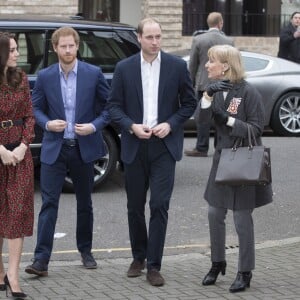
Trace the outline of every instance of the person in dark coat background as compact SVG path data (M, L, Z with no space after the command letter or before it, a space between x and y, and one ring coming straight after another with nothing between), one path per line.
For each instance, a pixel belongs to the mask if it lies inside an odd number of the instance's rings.
M279 48L278 57L282 58L298 63L300 63L300 12L294 12L291 17L290 23L281 30L280 35Z
M218 45L209 49L208 54L209 59L206 65L208 77L214 81L208 85L202 99L200 114L200 121L209 115L214 121L217 136L216 149L214 154L212 166L204 196L209 205L208 214L211 248L211 255L212 267L203 280L203 285L213 285L221 271L224 276L226 267L225 254L225 220L228 209L232 210L235 227L239 242L239 251L238 272L236 278L230 288L230 292L237 292L245 290L250 284L255 263L254 232L252 213L254 209L272 202L272 190L271 185L259 186L236 186L220 185L214 182L222 148L231 148L236 138L247 138L247 126L251 127L256 137L257 143L261 145L261 137L264 127L264 107L261 96L255 88L244 80L244 72L239 51L234 47L227 45Z

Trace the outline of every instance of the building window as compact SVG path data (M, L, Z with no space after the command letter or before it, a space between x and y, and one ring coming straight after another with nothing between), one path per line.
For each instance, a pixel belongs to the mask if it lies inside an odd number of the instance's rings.
M120 0L79 0L79 11L82 16L86 19L96 19L102 21L108 21L119 22L120 18Z
M248 36L276 36L279 34L281 23L287 20L289 16L283 15L281 12L281 0L204 0L200 1L196 0L183 0L183 35L192 35L197 30L206 30L207 28L206 18L210 12L215 11L219 12L223 15L224 23L223 31L228 35L237 36L241 35Z

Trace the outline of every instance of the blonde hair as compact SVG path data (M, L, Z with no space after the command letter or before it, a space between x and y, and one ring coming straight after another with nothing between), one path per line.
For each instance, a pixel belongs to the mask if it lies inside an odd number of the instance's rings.
M225 73L224 77L232 82L238 82L244 79L245 78L245 74L244 67L243 67L241 55L238 49L232 46L228 45L218 45L211 47L208 51L208 58L211 60L216 60L224 64L228 64L228 70L225 71Z

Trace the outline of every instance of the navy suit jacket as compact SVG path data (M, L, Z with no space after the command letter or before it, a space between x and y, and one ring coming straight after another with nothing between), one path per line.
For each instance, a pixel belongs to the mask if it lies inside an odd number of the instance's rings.
M109 91L109 87L100 68L80 61L78 61L76 96L75 119L75 123L92 123L96 129L95 133L85 136L75 136L78 140L81 156L84 162L92 162L104 156L106 152L101 131L110 121L109 115L105 108L107 101ZM51 164L55 162L60 152L63 140L64 132L52 132L46 130L46 122L57 119L66 120L60 81L59 64L57 63L39 72L32 95L35 118L37 123L44 131L41 152L41 161L47 164Z
M161 63L159 80L158 103L158 123L167 122L171 125L171 133L163 139L166 146L173 157L177 161L182 158L183 142L183 124L193 113L196 107L196 100L186 62L182 59L166 53L161 52ZM129 131L133 123L139 124L143 124L143 97L141 73L141 54L138 53L128 58L123 60L117 64L114 74L111 92L107 108L113 121L120 125L121 129L121 158L123 162L130 163L134 160L141 140Z

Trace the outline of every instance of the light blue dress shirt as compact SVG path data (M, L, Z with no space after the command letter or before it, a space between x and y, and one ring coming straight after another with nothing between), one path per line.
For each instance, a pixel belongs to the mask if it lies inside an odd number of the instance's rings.
M60 65L59 64L60 79L61 89L64 106L67 125L64 134L64 138L69 139L73 139L77 137L74 130L75 122L75 116L76 98L77 74L78 64L77 59L73 69L69 72L67 78Z

